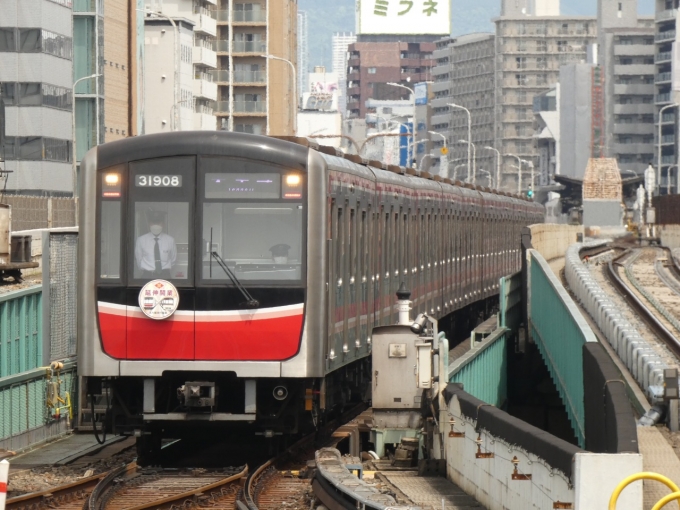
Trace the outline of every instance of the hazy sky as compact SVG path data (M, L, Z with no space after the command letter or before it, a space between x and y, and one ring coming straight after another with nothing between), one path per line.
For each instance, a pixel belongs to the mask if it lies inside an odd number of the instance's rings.
M298 0L298 9L307 12L308 18L309 63L311 68L315 65L325 65L330 71L331 65L331 37L333 32L355 31L354 18L355 0ZM475 32L492 32L495 28L490 19L499 15L501 0L452 0L452 35L459 35ZM597 0L561 0L561 13L568 15L596 15ZM638 10L641 15L654 15L654 0L638 0Z

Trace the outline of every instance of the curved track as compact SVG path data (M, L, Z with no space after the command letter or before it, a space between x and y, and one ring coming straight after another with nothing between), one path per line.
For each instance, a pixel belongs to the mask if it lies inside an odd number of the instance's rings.
M629 305L649 327L652 331L674 354L680 358L680 341L669 328L670 324L658 309L654 307L640 290L640 285L635 286L634 276L631 282L631 275L630 266L637 258L636 254L630 250L627 250L608 263L608 273L609 279ZM619 273L622 267L625 274Z

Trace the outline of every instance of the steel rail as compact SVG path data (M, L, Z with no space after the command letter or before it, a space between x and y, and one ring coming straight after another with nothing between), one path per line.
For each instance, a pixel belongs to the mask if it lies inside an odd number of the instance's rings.
M8 499L6 503L6 510L12 510L46 508L58 508L60 501L69 501L84 494L84 491L88 491L93 490L102 479L107 476L108 472L104 472L74 482L37 492L26 494Z
M607 274L610 281L629 305L640 317L652 331L676 356L680 357L680 342L657 318L654 314L635 294L621 278L614 266L619 266L624 265L619 261L629 254L630 250L626 250L608 263L608 269Z

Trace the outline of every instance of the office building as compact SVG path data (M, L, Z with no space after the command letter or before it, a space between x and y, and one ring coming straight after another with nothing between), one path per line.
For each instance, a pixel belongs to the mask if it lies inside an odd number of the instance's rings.
M218 98L215 110L219 129L259 134L282 135L293 135L297 112L297 80L296 76L297 58L297 4L295 0L221 0L217 13L217 47L218 69L215 73Z
M6 182L0 179L0 186L10 193L37 195L70 196L72 192L72 102L73 68L72 12L70 1L37 0L30 2L19 0L3 0L0 4L0 91L5 107L5 141L0 150L0 159L4 159L3 169L10 171Z
M654 40L654 20L650 17L637 17L637 0L598 0L598 62L604 75L604 156L616 159L620 170L630 176L634 174L641 175L654 158L654 95L655 91Z

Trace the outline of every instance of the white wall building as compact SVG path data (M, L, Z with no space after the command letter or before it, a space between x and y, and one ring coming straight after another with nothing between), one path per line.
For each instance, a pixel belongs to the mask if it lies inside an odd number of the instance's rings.
M335 32L332 37L332 71L337 74L339 87L339 94L340 100L339 105L340 111L344 117L346 111L346 102L347 98L346 89L348 50L349 45L357 41L357 36L351 32Z
M153 17L145 19L144 108L145 130L146 134L179 130L188 130L199 129L194 123L194 84L203 80L194 80L193 49L194 35L192 22L185 19L174 19L179 37L179 44L176 38L176 31L167 19ZM179 46L179 59L175 57ZM214 123L211 129L216 129Z
M217 67L216 39L217 29L217 23L215 19L217 0L147 0L147 9L160 12L173 18L184 19L193 22L193 39L190 49L190 59L193 66L193 80L192 88L193 102L182 103L181 108L193 110L192 122L182 123L182 130L194 129L199 130L215 130L217 126L216 118L213 114L214 103L217 99L217 85L214 78Z
M72 97L73 75L72 13L70 2L42 0L2 0L0 5L0 93L6 107L6 137L4 146L0 148L0 160L4 159L3 169L11 171L6 181L0 177L0 189L21 194L67 196L72 195Z

